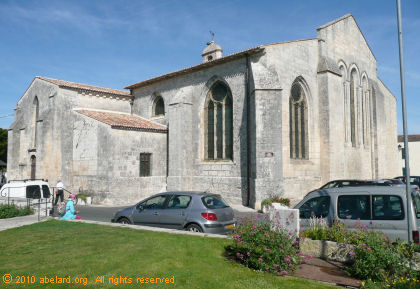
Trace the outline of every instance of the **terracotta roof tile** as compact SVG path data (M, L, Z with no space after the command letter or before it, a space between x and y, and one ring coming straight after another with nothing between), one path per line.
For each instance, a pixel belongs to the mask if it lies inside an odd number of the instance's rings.
M412 135L408 135L408 142L416 142L420 141L420 135L418 134L414 134ZM404 142L404 136L402 135L398 135L398 142Z
M123 96L129 98L131 98L130 92L126 91L108 88L94 86L66 81L49 78L44 77L40 76L36 76L36 78L55 84L61 87L68 88L84 90L89 91L105 93L114 95Z
M188 73L199 70L203 68L212 66L221 63L239 58L247 54L252 55L250 54L255 54L263 51L265 47L275 45L292 43L311 40L316 40L316 38L312 38L310 39L306 39L290 41L278 42L258 46L244 50L228 55L222 57L214 60L202 63L189 67L176 71L172 72L159 76L143 81L124 87L127 89L132 89L145 86L159 81Z
M258 46L253 48L242 51L232 54L210 61L189 67L176 71L169 73L156 77L143 81L124 87L127 89L132 89L145 86L159 81L165 79L171 78L180 75L199 70L205 67L209 67L214 65L220 63L238 58L245 54L252 54L257 53L263 50L263 46Z
M79 113L109 125L114 128L123 128L143 130L161 132L167 132L167 127L163 125L150 121L139 116L121 113L100 111L83 109L74 110Z

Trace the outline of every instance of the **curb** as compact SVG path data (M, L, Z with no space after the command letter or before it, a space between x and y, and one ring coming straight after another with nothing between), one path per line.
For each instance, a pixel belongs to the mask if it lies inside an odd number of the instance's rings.
M86 220L61 220L57 217L53 218L60 221L62 221L81 222L82 223L94 224L115 227L120 227L127 228L135 230L143 230L156 232L160 232L174 234L191 235L189 236L203 237L220 238L225 239L229 238L228 236L208 233L202 233L185 231L181 230L161 228L157 227L152 227L137 225L133 225L114 223L96 221Z

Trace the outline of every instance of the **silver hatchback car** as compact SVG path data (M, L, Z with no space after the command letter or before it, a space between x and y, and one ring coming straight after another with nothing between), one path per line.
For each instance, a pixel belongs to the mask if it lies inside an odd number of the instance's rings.
M167 192L154 195L140 202L135 205L116 212L111 222L160 227L200 232L220 234L227 234L235 227L236 223L234 216L233 209L224 201L220 195L201 192L188 192L180 191L178 192Z

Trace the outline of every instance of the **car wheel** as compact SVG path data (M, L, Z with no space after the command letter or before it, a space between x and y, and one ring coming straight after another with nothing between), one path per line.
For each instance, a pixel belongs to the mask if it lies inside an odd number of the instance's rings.
M130 220L126 218L120 218L118 221L118 223L123 224L131 224Z
M201 232L199 233L203 232L202 228L199 225L195 224L191 224L187 226L186 229L187 231L194 232Z

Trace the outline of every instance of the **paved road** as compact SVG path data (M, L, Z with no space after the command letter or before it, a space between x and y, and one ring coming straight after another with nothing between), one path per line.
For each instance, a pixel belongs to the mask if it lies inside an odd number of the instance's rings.
M129 206L108 207L110 206L89 206L77 205L77 210L79 210L79 214L83 219L88 220L106 222L110 222L115 213L123 208L128 207ZM240 209L234 209L234 214L236 218L245 216L256 215L257 213L253 211Z
M84 219L88 220L106 222L110 222L115 213L123 208L128 207L128 206L111 207L107 206L88 206L78 205L76 209L79 210L79 215Z

